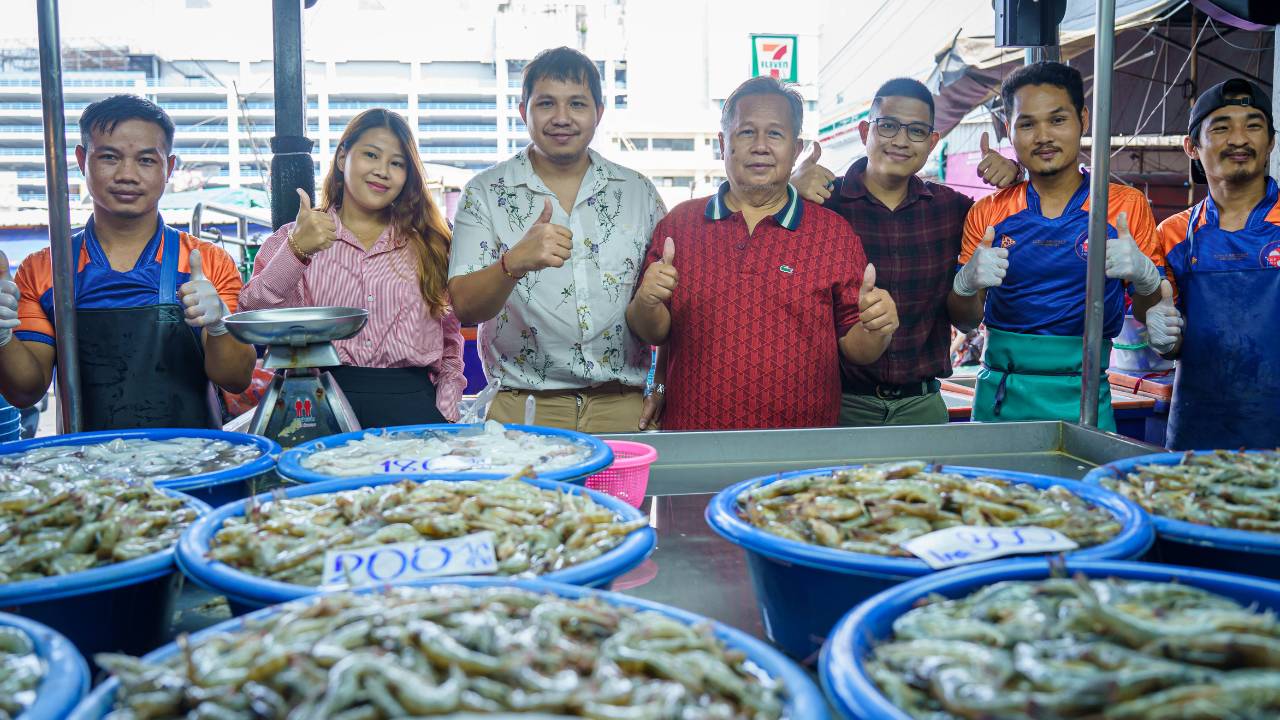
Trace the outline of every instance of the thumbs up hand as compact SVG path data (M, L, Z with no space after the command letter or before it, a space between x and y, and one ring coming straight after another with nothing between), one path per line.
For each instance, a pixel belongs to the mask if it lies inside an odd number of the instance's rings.
M859 321L865 331L870 334L885 337L892 336L899 325L895 302L886 290L876 287L876 271L873 264L868 263L865 269L863 278L859 291Z
M179 299L184 307L185 321L191 328L205 328L210 335L217 336L225 334L227 330L223 320L228 313L228 309L217 292L215 286L208 280L203 271L201 254L198 248L193 248L189 257L190 269L190 279L179 288Z
M1129 229L1126 212L1120 212L1117 218L1117 238L1107 240L1105 268L1107 277L1126 281L1132 283L1138 295L1151 295L1159 289L1161 280L1160 274L1153 261L1144 254L1137 245Z
M820 204L830 198L834 187L834 175L830 170L818 164L822 151L819 142L813 141L810 155L797 166L791 177L791 183L803 199Z
M4 253L0 251L0 347L5 345L13 338L13 329L18 327L20 323L18 316L18 306L20 298L20 290L16 284L11 278L9 270L9 261Z
M984 132L980 139L980 148L983 156L976 169L979 175L985 183L1000 188L1004 188L1014 184L1020 180L1022 175L1022 168L1015 162L1001 155L998 151L991 148L989 141L988 133Z
M547 196L541 213L519 242L508 251L504 259L507 271L519 279L528 273L548 268L562 268L571 257L573 233L566 227L551 223L553 212L552 200Z
M659 260L652 263L646 270L635 296L640 302L650 306L655 306L669 302L678 282L678 273L674 265L675 255L675 242L673 238L667 237L664 242L664 248L662 256Z
M1168 280L1162 280L1160 284L1161 300L1147 311L1145 323L1148 335L1148 345L1159 354L1165 355L1174 351L1181 342L1184 320L1174 305L1172 287Z
M328 212L312 209L310 198L302 188L296 188L300 201L294 227L290 232L288 242L292 250L301 260L306 261L316 254L330 247L336 240L336 224Z
M979 290L1001 285L1009 267L1008 248L994 248L995 231L993 227L988 227L981 243L975 250L971 258L958 272L953 282L953 290L958 296L969 297L975 295Z

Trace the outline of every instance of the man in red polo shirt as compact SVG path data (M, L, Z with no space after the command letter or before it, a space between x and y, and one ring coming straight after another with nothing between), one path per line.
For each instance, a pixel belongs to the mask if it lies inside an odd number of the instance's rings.
M657 224L646 258L643 279L626 311L629 327L643 342L666 345L668 364L663 429L674 430L834 426L841 406L840 356L859 366L875 362L887 347L898 325L896 306L886 291L875 287L875 272L848 223L835 213L803 200L788 181L802 146L798 136L803 114L802 98L773 77L756 77L742 84L724 103L721 138L728 180L712 198L681 203Z

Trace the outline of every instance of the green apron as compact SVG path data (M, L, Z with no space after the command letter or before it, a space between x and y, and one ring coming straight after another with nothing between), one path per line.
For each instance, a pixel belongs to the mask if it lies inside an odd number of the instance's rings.
M1078 422L1081 399L1081 362L1083 342L1082 337L1020 334L987 328L988 336L982 369L978 373L972 413L972 420L985 422L1047 420ZM1111 350L1111 340L1104 339L1102 351L1102 376L1099 388L1098 428L1113 432L1116 428L1111 403L1110 386L1105 374Z

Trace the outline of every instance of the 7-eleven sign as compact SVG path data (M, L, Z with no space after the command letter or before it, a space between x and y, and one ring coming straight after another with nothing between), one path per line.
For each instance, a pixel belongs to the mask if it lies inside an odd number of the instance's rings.
M751 38L752 42L752 76L771 76L790 83L797 83L797 35L773 35L753 34Z

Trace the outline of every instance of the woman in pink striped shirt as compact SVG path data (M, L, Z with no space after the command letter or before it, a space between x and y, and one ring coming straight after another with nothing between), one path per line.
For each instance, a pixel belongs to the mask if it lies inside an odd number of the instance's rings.
M465 386L460 325L448 304L445 286L451 235L443 215L427 193L416 143L404 118L385 109L371 109L356 116L344 131L324 185L322 209L312 210L305 191L298 190L302 201L297 221L283 226L265 241L255 260L254 273L240 294L240 310L303 306L346 306L367 308L370 322L356 337L334 343L343 366L331 369L363 428L458 420L457 405Z

